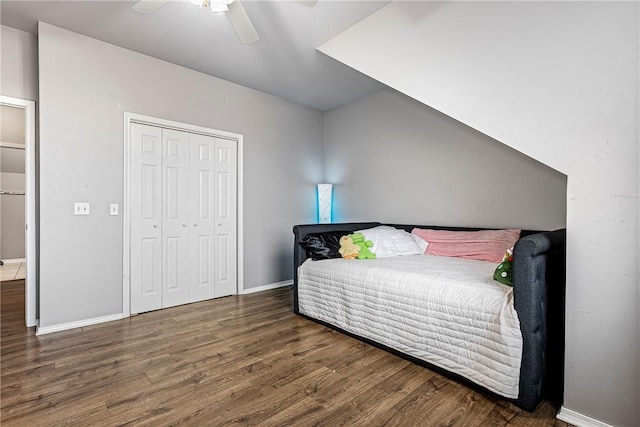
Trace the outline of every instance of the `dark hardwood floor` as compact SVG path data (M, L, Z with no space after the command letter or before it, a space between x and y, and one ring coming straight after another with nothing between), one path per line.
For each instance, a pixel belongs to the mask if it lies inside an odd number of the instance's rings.
M293 314L291 289L281 289L242 296L229 297L143 314L119 321L36 337L33 330L24 327L24 281L1 284L1 426L163 426L167 425L196 426L248 425L285 426L340 425L383 426L568 426L554 418L556 410L546 401L533 413L527 413L498 398L480 393L426 369Z

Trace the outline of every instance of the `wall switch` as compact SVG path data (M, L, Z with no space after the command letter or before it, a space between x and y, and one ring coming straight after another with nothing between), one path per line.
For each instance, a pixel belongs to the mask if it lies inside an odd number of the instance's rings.
M74 205L74 215L89 215L90 213L90 204L87 202L75 202Z
M118 215L118 211L119 205L114 203L115 204L110 204L110 208L109 213L111 216L116 216Z

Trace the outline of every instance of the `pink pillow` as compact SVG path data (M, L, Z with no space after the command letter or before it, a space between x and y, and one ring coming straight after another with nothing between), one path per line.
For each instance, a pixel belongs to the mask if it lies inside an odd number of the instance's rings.
M432 255L456 257L496 262L501 262L504 255L507 250L515 245L516 241L519 239L521 230L516 229L500 230L462 231L439 230L414 228L411 232L429 243L425 253L427 255Z

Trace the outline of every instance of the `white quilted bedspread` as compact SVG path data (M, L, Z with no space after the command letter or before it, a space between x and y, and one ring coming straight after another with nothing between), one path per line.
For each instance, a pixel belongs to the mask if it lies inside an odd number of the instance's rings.
M299 267L298 276L299 308L301 313L421 359L467 378L500 395L517 399L522 348L522 340L517 314L513 305L512 289L491 280L496 264L489 262L437 256L414 255L370 260L352 260L336 259L317 261L308 260Z

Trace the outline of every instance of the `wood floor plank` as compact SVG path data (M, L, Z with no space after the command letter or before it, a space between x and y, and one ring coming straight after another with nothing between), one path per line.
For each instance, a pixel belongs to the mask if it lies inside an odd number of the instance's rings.
M4 426L210 426L245 425L274 426L481 426L567 426L555 418L556 407L545 401L533 414L526 412L495 396L483 393L338 332L293 314L291 289L280 289L241 296L233 296L141 314L117 321L36 337L33 330L24 327L24 282L7 282L0 287L0 423Z

